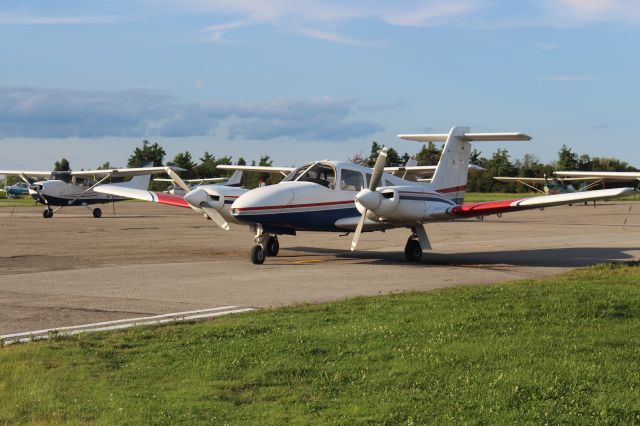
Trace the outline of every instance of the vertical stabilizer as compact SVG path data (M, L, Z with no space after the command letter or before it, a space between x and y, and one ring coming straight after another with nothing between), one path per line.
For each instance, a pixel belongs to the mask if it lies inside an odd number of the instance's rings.
M453 201L459 204L463 202L466 187L471 147L470 143L465 140L465 134L469 132L469 127L453 127L448 134L442 153L435 172L431 182L433 189L444 194Z

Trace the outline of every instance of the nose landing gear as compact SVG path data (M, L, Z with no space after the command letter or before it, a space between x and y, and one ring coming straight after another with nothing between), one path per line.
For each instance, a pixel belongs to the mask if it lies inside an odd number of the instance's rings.
M255 239L256 245L250 250L250 258L253 264L263 264L267 256L277 256L279 252L279 242L277 236L264 233L261 226L256 226L255 231L256 235Z

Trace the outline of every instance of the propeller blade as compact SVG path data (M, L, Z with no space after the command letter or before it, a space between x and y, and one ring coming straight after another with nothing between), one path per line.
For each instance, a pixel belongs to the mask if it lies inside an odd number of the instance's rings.
M374 167L372 177L369 183L369 190L374 191L379 186L384 169L387 157L388 148L384 146L381 150Z
M388 147L383 147L380 152L375 164L373 171L372 176L369 183L369 190L374 192L379 185L383 174L386 161L387 157ZM365 208L355 231L351 246L351 251L354 251L356 247L365 222L367 213L367 209Z
M219 226L224 230L228 231L230 228L227 222L226 221L218 211L212 208L208 207L202 207L203 211Z
M356 247L365 222L366 216L367 211L365 210L359 222L355 231L353 239L351 245L351 251L354 251Z
M187 193L191 191L191 189L170 167L166 167L166 172L174 181L177 185Z

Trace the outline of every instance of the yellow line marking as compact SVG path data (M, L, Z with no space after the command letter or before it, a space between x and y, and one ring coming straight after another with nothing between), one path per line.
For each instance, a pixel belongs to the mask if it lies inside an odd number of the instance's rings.
M306 260L302 260L293 262L293 264L310 264L319 263L324 261L324 259L310 259Z

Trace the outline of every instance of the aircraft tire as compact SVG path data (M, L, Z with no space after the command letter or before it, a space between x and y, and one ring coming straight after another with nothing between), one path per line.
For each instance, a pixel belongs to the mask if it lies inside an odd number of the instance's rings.
M102 212L100 208L97 208L93 209L93 217L96 218L100 218L102 216Z
M265 260L265 249L260 245L255 245L251 250L250 256L251 258L252 263L257 265L259 264L263 264Z
M416 262L414 263L420 262L422 255L422 249L417 239L410 238L407 242L405 249L405 256L408 262L412 262Z
M267 239L266 248L266 252L267 256L274 257L278 255L279 251L279 242L277 238L278 237L272 236Z
M54 213L52 209L47 208L47 209L44 210L42 216L43 214L43 218L52 218Z

